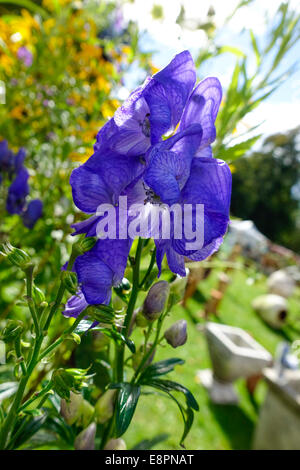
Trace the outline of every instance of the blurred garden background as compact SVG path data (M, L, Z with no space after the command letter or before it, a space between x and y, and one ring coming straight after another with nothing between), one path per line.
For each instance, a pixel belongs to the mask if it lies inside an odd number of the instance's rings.
M69 180L71 171L92 155L97 133L133 89L168 63L176 53L189 49L196 64L198 81L210 75L218 77L223 87L223 99L216 123L217 137L213 145L214 156L230 164L233 180L231 211L232 225L219 252L201 263L188 262L189 273L183 301L173 309L168 323L184 318L188 324L188 342L174 353L187 362L172 373L172 379L180 381L191 390L200 405L192 429L185 443L187 449L250 449L269 384L258 373L252 382L240 376L234 384L239 400L236 404L215 404L202 382L198 371L213 367L204 330L207 321L242 328L273 356L275 365L296 371L300 350L300 118L300 5L299 1L217 0L204 1L184 0L39 0L0 0L0 166L4 164L4 140L14 154L24 147L29 188L22 216L8 209L4 195L7 187L4 181L0 185L0 244L7 242L26 250L36 264L36 285L51 298L58 273L69 258L73 242L71 223L82 221L82 215L74 206ZM182 424L176 404L159 395L154 398L141 396L134 420L123 437L128 449L178 449ZM102 388L107 370L95 331L83 336L79 345L72 339L68 340L36 370L26 396L58 365L91 369L96 374L88 398L92 402ZM14 444L19 448L48 449L73 449L66 430L59 417L59 405L56 396L49 398L45 413L31 416L26 441L22 441L22 432ZM22 274L0 254L0 330L4 328L9 319L16 318L29 323L29 314L22 300L25 290ZM4 408L16 389L17 372L13 365L13 355L8 355L6 363L0 364L0 401ZM50 335L55 340L72 321L57 313L51 326ZM271 293L280 296L283 302L266 304L255 306L254 299ZM30 201L42 201L42 209L38 217L31 216ZM298 377L298 393L293 413L300 415L300 381ZM140 342L144 332L139 328L132 333L136 343ZM162 361L168 352L160 346L155 358Z

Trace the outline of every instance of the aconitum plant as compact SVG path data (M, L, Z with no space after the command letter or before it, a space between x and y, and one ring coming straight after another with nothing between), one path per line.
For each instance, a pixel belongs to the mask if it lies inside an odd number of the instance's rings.
M20 376L19 387L12 404L3 417L0 442L1 448L14 448L21 444L28 412L40 414L47 402L53 404L53 394L60 402L60 412L56 403L53 409L68 445L80 449L125 449L124 433L134 421L134 415L141 393L163 393L178 405L184 423L183 432L179 442L183 446L193 422L194 412L198 410L197 400L185 386L163 376L185 362L176 357L158 361L160 347L182 348L188 339L187 322L183 319L165 327L166 318L172 319L172 308L180 301L186 280L185 259L200 261L214 253L221 244L228 225L231 190L231 173L226 163L213 157L211 145L216 137L215 122L222 96L221 86L217 78L209 77L197 84L195 68L190 52L184 51L173 59L170 64L135 90L99 132L92 157L72 172L70 180L75 206L89 217L73 225L77 237L69 261L61 270L60 281L55 300L49 303L34 286L34 266L26 253L7 244L3 248L3 255L25 273L28 305L33 321L34 334L28 354L22 350L23 325L18 321L10 320L2 335L3 341L15 348ZM93 345L106 367L101 376L92 363L89 369L60 367L48 373L48 379L39 390L24 400L23 396L36 366L53 354L65 340L71 338L78 344L82 335L93 335ZM72 324L54 341L46 339L53 317L61 311L66 318L72 318ZM62 309L61 304L67 291L72 294Z
M37 199L27 203L27 197L29 194L30 189L28 184L29 174L24 164L26 154L24 149L22 148L15 154L9 149L7 141L5 140L0 142L0 190L4 196L3 200L6 201L5 208L0 208L0 213L5 210L10 214L17 214L21 216L24 225L28 228L33 228L35 224L42 214L42 209L43 205L41 201Z

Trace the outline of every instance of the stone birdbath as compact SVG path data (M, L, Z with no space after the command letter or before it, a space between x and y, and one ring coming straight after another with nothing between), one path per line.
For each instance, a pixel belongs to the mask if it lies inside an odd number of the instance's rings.
M214 403L223 404L237 404L239 400L233 386L235 380L242 377L247 378L259 375L263 369L272 364L272 356L243 329L226 325L210 322L205 325L205 333L212 365L212 369L201 370L197 375L200 381L208 391L211 399Z

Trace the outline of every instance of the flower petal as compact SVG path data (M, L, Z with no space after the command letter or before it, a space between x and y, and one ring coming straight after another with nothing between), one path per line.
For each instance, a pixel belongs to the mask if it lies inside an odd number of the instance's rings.
M229 221L229 214L231 190L231 175L230 170L227 164L221 160L209 158L194 158L192 163L190 176L181 194L181 204L192 204L194 210L197 204L204 204L204 233L203 248L210 244L215 240L223 236L226 232ZM172 240L172 246L177 252L189 257L195 251L187 250L185 246L188 240L184 239ZM193 215L193 230L195 230L195 218Z
M203 134L199 150L205 147L214 141L216 136L216 132L214 124L222 98L222 90L221 85L218 79L214 77L208 77L199 83L191 95L182 116L180 126L180 130L184 129L188 126L195 123L201 124L203 130Z
M171 151L161 151L157 149L152 156L150 164L144 175L144 180L148 184L155 194L159 196L162 202L171 205L179 200L180 196L180 188L183 187L189 176L190 166L190 162L181 155L178 154Z
M113 272L92 250L80 256L75 260L74 267L77 274L78 280L85 298L88 304L108 304L111 297L111 290L113 278Z
M166 132L175 128L181 117L183 110L195 84L196 77L195 66L192 57L188 51L183 51L172 60L169 65L153 76L152 80L147 86L143 95L149 107L150 111L151 143L156 144Z
M8 192L7 200L6 203L6 207L7 211L11 214L21 214L24 208L26 196L29 194L29 187L28 182L29 174L27 170L23 166L17 174L14 180L10 186Z
M76 294L69 298L65 306L65 310L63 311L63 315L67 317L70 317L77 318L82 311L89 305L86 300L82 291L80 289Z
M31 229L32 228L33 228L38 219L41 217L43 208L43 204L41 200L37 199L30 201L25 211L22 215L23 222L26 227Z
M100 204L108 203L115 204L120 194L137 176L144 168L139 159L132 157L131 158L108 151L105 156L95 152L86 163L73 171L71 175L70 182L72 188L73 198L75 203L78 208L87 213L95 213Z

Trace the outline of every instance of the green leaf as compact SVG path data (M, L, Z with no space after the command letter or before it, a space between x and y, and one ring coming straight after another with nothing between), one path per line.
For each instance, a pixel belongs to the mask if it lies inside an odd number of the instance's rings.
M36 416L32 418L27 414L24 418L19 421L17 429L15 429L12 435L14 442L14 448L18 448L27 441L42 428L47 418L47 414L45 412L40 416ZM15 439L15 435L18 437Z
M184 441L189 433L193 424L194 418L194 413L192 409L190 408L189 407L186 411L186 418L185 422L183 435L182 435L180 443L181 446L184 447Z
M188 434L190 430L193 423L193 416L194 416L192 408L189 407L185 410L182 405L170 392L168 388L162 382L164 381L160 381L158 380L148 384L147 385L160 390L166 393L168 396L170 398L176 403L180 411L184 424L184 430L180 441L180 445L184 448L184 441Z
M255 36L252 30L250 30L250 34L252 46L253 49L256 57L256 62L258 67L261 61L261 57L258 46Z
M239 57L246 57L245 53L243 51L236 47L230 46L222 46L218 48L218 53L220 54L228 52L233 54Z
M227 162L232 162L237 159L243 156L247 151L251 149L251 148L261 136L262 135L258 135L253 137L235 145L231 147L227 147L226 149L221 149L219 152L220 158Z
M128 338L125 338L123 334L117 331L114 327L110 328L104 328L100 326L95 326L92 331L100 331L105 335L114 341L119 344L123 343L127 344L126 345L132 353L135 353L136 351L135 345L133 341ZM85 320L82 320L74 331L74 332L78 334L82 334L88 331L91 327L93 323L93 322Z
M116 409L116 432L117 438L124 434L128 427L131 421L134 414L135 410L140 394L141 390L139 385L133 385L129 383L120 383L120 390L118 394Z
M0 384L0 403L7 398L8 398L13 395L14 395L18 387L18 382L5 382L7 383Z
M168 380L158 380L151 382L154 383L159 383L159 385L164 386L166 390L171 391L173 390L179 392L183 393L185 395L187 406L195 410L195 411L199 411L199 406L195 398L191 392L188 389L182 385L176 382Z
M137 443L131 450L148 450L152 448L156 445L159 444L167 439L169 436L168 434L164 433L165 434L160 434L151 439L145 439Z
M161 361L157 362L147 367L143 372L140 377L140 378L139 382L145 384L159 376L164 375L172 371L176 365L180 365L184 364L185 361L181 359L177 358L171 358Z
M99 328L100 331L103 331L101 332L115 341L115 342L120 343L124 342L132 353L135 353L136 351L135 345L133 341L129 339L124 337L125 336L113 328L111 329Z
M18 6L25 8L35 13L36 13L40 14L42 18L47 19L49 16L46 10L45 10L41 7L30 0L0 0L0 4L2 3L15 5Z
M74 333L79 334L79 335L84 333L88 331L93 323L93 322L86 320L81 320L77 327L75 328Z

